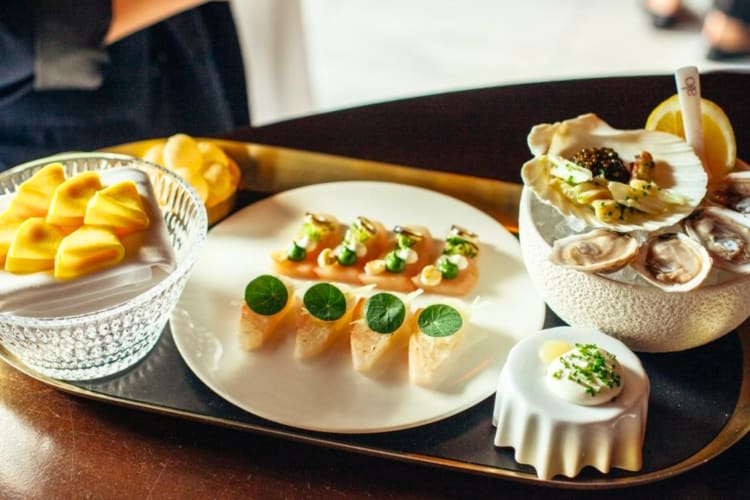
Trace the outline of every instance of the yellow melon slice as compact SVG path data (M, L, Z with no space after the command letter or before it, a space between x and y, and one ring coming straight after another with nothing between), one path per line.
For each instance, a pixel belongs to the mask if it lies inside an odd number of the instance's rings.
M18 228L23 221L23 219L18 219L8 211L1 213L0 216L0 266L4 266L5 259L16 232Z
M38 217L42 217L46 216L52 200L55 190L66 180L64 168L61 163L52 163L43 167L32 176L20 185L10 204L8 211L17 218Z
M70 279L111 267L121 262L125 255L125 248L113 232L105 228L93 226L83 226L63 238L58 249L54 264L54 276L59 279Z
M8 251L5 262L5 270L15 274L30 273L52 269L54 267L55 255L64 236L61 229L48 223L41 217L31 217L22 222L17 229Z
M97 172L88 171L76 175L58 186L54 193L47 217L48 223L64 227L69 226L77 227L82 225L88 202L102 186L100 178Z
M119 236L122 236L147 229L150 224L149 218L146 212L136 185L133 181L123 181L112 185L97 192L89 201L84 218L84 224L89 225L106 226Z

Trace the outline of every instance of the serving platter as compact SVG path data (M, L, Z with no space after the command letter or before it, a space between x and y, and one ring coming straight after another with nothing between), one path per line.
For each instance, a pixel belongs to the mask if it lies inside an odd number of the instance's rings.
M154 350L138 365L109 379L76 383L61 382L38 375L0 348L0 357L19 370L62 391L108 403L288 439L365 454L558 487L580 489L608 488L647 483L675 476L711 460L747 435L750 430L750 326L747 322L731 333L712 343L688 351L665 354L639 354L652 384L642 470L636 473L615 470L606 475L586 468L576 479L557 477L546 482L538 479L531 468L514 462L512 450L493 447L492 395L455 414L408 429L351 434L303 429L258 416L224 399L195 375L178 351L173 333L168 326ZM426 187L462 200L488 214L511 230L515 230L520 186L492 180L358 160L220 140L247 174L239 198L239 206L254 204L276 193L319 182L372 179ZM114 152L137 154L149 145L145 142L110 149ZM544 327L564 324L547 309ZM705 377L706 367L711 367L712 377ZM518 290L525 295L532 290Z

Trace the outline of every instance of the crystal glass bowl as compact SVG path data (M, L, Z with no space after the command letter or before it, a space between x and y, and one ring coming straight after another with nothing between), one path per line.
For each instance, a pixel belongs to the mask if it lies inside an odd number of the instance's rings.
M13 194L21 183L45 165L54 161L62 163L68 176L83 172L126 167L144 171L149 177L159 204L173 249L176 261L174 269L163 279L144 291L124 301L102 309L77 315L50 317L28 317L0 311L0 343L5 351L29 368L42 375L65 380L86 380L105 377L126 369L145 357L158 341L174 306L185 285L188 275L205 239L207 230L207 217L205 209L197 193L177 175L160 166L127 156L101 153L71 153L33 161L0 173L0 195Z

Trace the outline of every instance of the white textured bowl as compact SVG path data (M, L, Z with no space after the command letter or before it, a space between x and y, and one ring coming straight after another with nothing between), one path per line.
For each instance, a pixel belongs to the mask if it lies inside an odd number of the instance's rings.
M85 171L97 171L116 168L131 168L143 171L148 175L155 192L176 258L176 268L163 279L146 290L120 303L84 314L49 317L30 317L0 311L0 346L28 367L45 376L67 380L85 380L105 377L129 368L147 355L159 339L206 236L208 219L203 204L195 191L177 175L163 167L123 155L96 153L74 153L36 160L0 173L0 194L14 193L20 184L48 163L59 160L69 176Z
M707 285L686 293L668 293L650 285L624 283L608 277L564 268L554 264L549 259L551 247L541 234L532 217L532 204L540 203L528 188L523 188L519 211L519 235L523 259L535 287L540 295L557 315L571 326L596 328L622 341L633 350L644 352L667 352L683 350L702 345L718 338L733 330L750 316L750 276L742 276L719 284Z

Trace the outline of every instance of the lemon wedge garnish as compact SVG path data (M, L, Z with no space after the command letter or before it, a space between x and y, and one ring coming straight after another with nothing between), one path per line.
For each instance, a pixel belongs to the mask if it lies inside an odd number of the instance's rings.
M702 98L701 103L703 135L704 141L704 162L711 179L720 179L734 168L736 157L736 142L733 128L729 119L721 107L708 99ZM680 105L678 95L676 94L657 105L648 116L645 127L648 130L654 130L666 132L685 138Z

